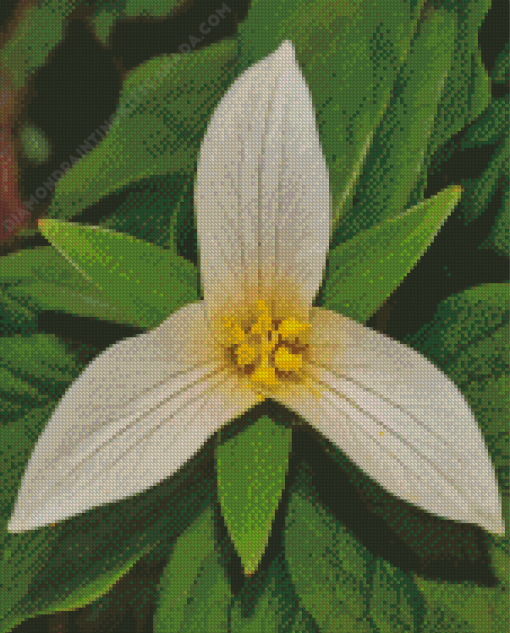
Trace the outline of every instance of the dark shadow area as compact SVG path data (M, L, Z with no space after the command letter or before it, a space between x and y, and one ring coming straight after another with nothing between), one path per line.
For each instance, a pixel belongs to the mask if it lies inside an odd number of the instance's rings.
M0 4L0 29L4 30L9 21L13 16L15 8L18 3L18 0L3 0Z
M89 317L82 317L55 311L44 311L39 315L38 320L39 331L56 335L67 340L78 341L83 344L103 349L118 341L145 332L142 329Z
M110 38L110 47L116 58L120 60L125 69L129 70L149 58L164 54L187 52L200 49L234 34L237 30L238 23L246 17L250 0L218 0L214 2L208 1L189 0L178 8L174 14L162 19L134 18L117 20Z
M436 518L418 508L397 500L396 509L400 505L424 528L419 541L413 542L400 537L395 528L379 514L374 513L369 507L375 503L362 493L362 489L351 482L345 469L339 466L332 457L327 455L313 436L317 432L300 429L293 434L293 459L287 485L289 489L301 460L308 464L313 474L313 484L324 506L375 556L380 556L405 572L415 572L427 577L454 582L466 580L474 581L481 586L494 587L498 582L491 568L489 556L481 528L465 524L454 523ZM452 524L453 530L445 529Z
M98 132L94 138L88 139L115 112L121 85L120 75L114 63L112 53L99 44L81 20L71 20L67 26L65 39L55 49L50 56L48 63L37 71L30 84L31 99L26 108L26 116L46 133L52 145L52 152L49 162L39 166L26 164L22 180L23 184L22 199L28 199L45 182L51 179L51 174L65 162L70 162L70 156L80 159L80 152L84 155L99 143L101 136ZM33 215L37 214L36 206Z
M478 40L481 51L482 60L489 73L493 70L495 62L498 56L508 40L508 27L510 19L510 6L507 0L492 0L491 6L480 28L478 35Z

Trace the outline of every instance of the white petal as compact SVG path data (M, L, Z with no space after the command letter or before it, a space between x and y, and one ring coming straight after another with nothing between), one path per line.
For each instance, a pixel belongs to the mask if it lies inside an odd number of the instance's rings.
M221 309L225 304L258 298L274 301L273 288L279 293L288 286L306 306L310 306L321 282L329 242L330 208L328 173L316 129L314 112L310 93L294 56L292 44L287 40L272 54L243 73L230 88L215 111L202 144L198 165L195 195L203 290L208 309Z
M315 381L321 397L305 396L297 390L285 396L281 401L306 419L346 453L359 467L395 495L441 517L477 524L492 532L504 533L497 483L490 458L476 420L461 393L444 374L424 357L410 348L351 320L327 310L314 307L311 318L313 331L308 371Z
M206 323L203 301L180 309L155 330L113 345L95 359L71 386L59 404L35 447L23 479L8 531L17 532L38 527L67 518L101 504L116 501L142 491L176 472L217 429L252 406L256 399L252 392L235 382L224 370Z

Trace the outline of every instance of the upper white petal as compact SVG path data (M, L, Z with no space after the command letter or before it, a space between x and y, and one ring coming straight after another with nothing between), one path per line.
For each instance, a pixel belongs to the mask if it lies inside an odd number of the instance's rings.
M359 467L395 495L441 517L477 524L492 532L504 533L497 482L490 458L476 420L461 393L444 374L424 357L410 348L368 328L328 310L313 307L311 316L312 328L308 372L314 378L320 397L294 390L284 394L280 401L301 415L344 451Z
M210 344L212 339L205 317L203 301L180 309L155 330L117 343L95 358L68 390L51 417L32 454L23 479L8 530L14 532L31 529L67 518L98 505L128 497L158 483L179 469L217 429L252 406L256 399L253 393L225 372L216 349Z
M202 283L207 307L220 308L234 301L252 300L255 288L256 297L271 301L274 290L290 287L305 305L310 305L321 283L329 241L330 206L328 173L317 133L311 96L295 58L292 44L287 40L272 54L246 71L235 81L214 112L200 151L195 194Z

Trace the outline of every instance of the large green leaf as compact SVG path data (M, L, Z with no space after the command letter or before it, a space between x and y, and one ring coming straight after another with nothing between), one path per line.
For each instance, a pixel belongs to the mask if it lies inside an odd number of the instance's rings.
M431 243L445 220L458 202L461 192L460 187L451 187L394 218L388 219L379 224L359 233L352 239L342 243L329 253L328 274L324 287L322 305L363 323L375 312L402 281Z
M195 168L199 147L210 115L233 77L232 67L237 55L237 42L223 41L191 54L166 55L149 60L133 70L124 83L117 112L105 138L81 160L72 161L74 165L58 182L49 212L50 217L71 218L103 197L147 176L177 173L188 176Z
M421 618L420 614L423 607L423 602L415 582L410 578L409 574L392 565L387 561L378 557L375 562L370 593L370 617L376 627L377 633L410 633L420 631Z
M375 5L371 0L348 0L344 2L329 0L293 0L276 4L271 0L253 0L246 19L239 27L241 67L245 68L272 52L286 39L292 40L297 56L312 94L322 146L329 168L335 216L340 214L350 196L363 162L375 128L380 122L389 99L391 90L400 67L406 56L423 5L423 1L383 0Z
M452 583L429 580L416 576L415 580L427 603L427 616L424 625L426 631L435 631L430 625L437 616L438 611L457 623L457 628L451 631L479 633L488 633L494 631L507 631L509 626L508 611L508 595L501 587L491 588L480 587L471 582Z
M29 7L24 9L23 16L8 41L4 44L0 53L0 66L4 66L4 70L12 79L12 84L15 89L23 87L35 70L45 64L49 55L54 48L64 38L64 28L65 20L82 0L41 0L38 6Z
M440 3L443 8L455 16L457 26L454 39L455 43L451 72L446 82L444 92L440 102L427 153L430 155L451 136L459 131L468 123L478 117L489 104L490 94L488 76L482 61L478 43L478 32L490 6L490 0L459 0L454 2L450 0Z
M177 252L179 237L178 230L181 224L180 217L184 206L188 205L192 221L194 213L192 189L193 181L192 176L185 178L178 174L149 177L129 186L120 192L124 199L112 212L109 207L104 215L97 218L97 224L105 228L129 234L140 239Z
M316 623L303 607L296 593L282 552L280 551L273 559L267 569L252 578L246 580L241 591L233 601L230 614L231 633L316 633L318 629Z
M497 143L500 139L508 131L510 119L509 106L509 98L507 94L506 96L492 100L487 108L477 120L470 125L462 139L461 144L462 149L477 147L484 145Z
M252 575L256 570L267 545L274 517L284 488L288 462L292 439L292 430L276 423L265 414L234 437L218 445L216 459L218 479L219 498L223 515L232 540L241 559L245 574Z
M387 218L394 217L408 207L410 193L415 186L423 164L431 130L441 96L450 71L454 43L455 17L443 9L426 12L424 18L420 23L405 63L396 79L392 94L382 120L375 130L372 142L356 191L356 203L342 219L337 229L335 243L348 239L359 231Z
M215 534L214 516L211 507L207 507L188 529L177 540L170 559L160 580L159 593L159 602L154 619L154 633L195 633L199 631L228 631L228 607L232 599L232 592L222 562L222 553Z
M175 544L170 560L161 577L159 589L159 602L154 621L154 633L196 633L200 631L230 631L236 633L315 633L318 629L311 616L303 609L297 596L281 552L272 560L267 569L257 572L253 577L245 579L241 590L234 595L228 579L227 568L232 561L228 540L219 543L216 517L210 506L182 535Z
M93 317L132 325L136 325L113 304L108 302L107 296L95 285L89 281L52 246L21 250L0 258L0 282L3 287L0 303L0 308L3 312L2 326L6 334L35 330L36 315L42 310L62 311L80 316Z
M363 545L321 505L313 488L309 473L302 468L290 496L285 529L285 554L292 580L304 607L313 616L324 633L351 633L355 631L362 633L371 633L371 628L365 616L368 608L370 596L370 579L373 557Z
M457 134L461 129L474 120L487 108L490 98L490 91L488 75L481 58L478 42L479 29L489 10L491 0L450 0L432 3L454 16L456 25L454 37L454 50L450 74L446 80L443 92L434 121L429 143L425 153L425 159L418 182L410 197L411 204L421 200L427 184L427 177L441 169L442 163L448 158L459 144L455 136L450 143L450 138Z
M491 336L508 322L509 310L508 306L509 288L507 283L480 285L451 296L440 303L432 320L404 341L425 355L447 373L451 365L456 363L457 357L460 351L467 349L472 345Z
M104 229L55 220L40 221L41 232L80 271L103 291L109 303L116 306L131 322L142 327L152 327L160 323L171 313L185 304L197 299L198 285L196 268L172 250L167 250L124 234Z

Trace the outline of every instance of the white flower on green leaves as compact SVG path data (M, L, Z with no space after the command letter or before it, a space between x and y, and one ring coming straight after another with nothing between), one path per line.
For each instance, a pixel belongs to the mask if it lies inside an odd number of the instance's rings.
M68 390L38 441L25 473L8 530L15 532L36 528L141 492L177 472L215 432L265 398L272 398L298 414L346 453L362 469L393 494L441 517L477 524L492 532L504 532L494 471L478 425L461 393L441 371L414 350L330 310L311 306L322 280L330 237L330 204L328 174L317 134L311 97L295 59L292 44L287 41L274 53L242 74L232 86L214 113L201 148L196 185L196 215L204 300L182 307L152 331L115 344L97 357Z

